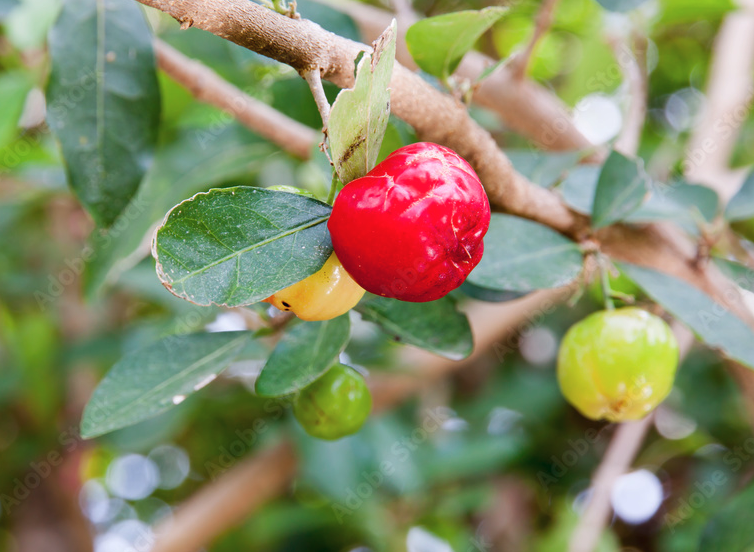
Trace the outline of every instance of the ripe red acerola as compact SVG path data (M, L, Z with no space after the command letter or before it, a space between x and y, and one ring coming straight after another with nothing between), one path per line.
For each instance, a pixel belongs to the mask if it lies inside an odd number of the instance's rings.
M336 198L328 225L335 252L346 270L359 285L374 294L415 302L431 301L442 297L460 285L481 259L483 251L483 238L489 227L490 211L488 199L477 175L467 162L450 149L433 143L417 143L396 150L365 176L348 183Z

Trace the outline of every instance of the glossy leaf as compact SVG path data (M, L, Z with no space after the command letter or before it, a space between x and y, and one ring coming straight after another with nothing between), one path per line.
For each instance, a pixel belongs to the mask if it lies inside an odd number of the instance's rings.
M364 319L376 323L397 341L416 346L452 360L460 360L470 355L473 349L473 339L466 315L458 311L454 300L447 296L435 301L423 303L413 303L375 296L357 306L356 310L361 313Z
M751 172L735 196L729 202L725 212L725 218L732 222L754 218L754 172Z
M717 214L719 205L719 198L715 191L705 186L688 184L682 181L677 181L669 185L658 184L654 186L650 195L644 204L626 218L627 222L640 223L665 222L674 222L690 233L697 234L699 225L704 222L711 222Z
M568 206L577 211L591 216L595 193L600 174L600 167L585 165L575 167L571 170L561 184L556 188Z
M583 263L582 254L577 244L545 226L528 220L509 215L493 214L489 230L484 239L485 249L482 261L470 274L467 281L484 288L501 291L527 292L539 289L560 287L573 281L581 272Z
M317 322L302 322L288 331L278 343L258 378L255 385L257 394L266 397L276 397L291 394L311 383L331 367L345 348L350 337L350 322L347 314L327 321Z
M69 184L81 202L100 226L107 227L111 225L137 192L140 183L151 162L156 144L160 110L160 100L152 42L152 36L140 7L130 0L71 0L64 3L63 11L50 33L49 40L52 67L47 92L48 122L60 143L67 170Z
M120 275L149 254L141 245L151 239L154 226L165 218L165 213L182 200L236 178L250 180L266 158L275 153L274 146L257 139L247 131L234 124L218 132L211 132L194 128L184 129L174 142L162 146L156 155L154 163L137 194L119 217L111 229L92 233L87 247L91 254L86 256L86 268L84 274L84 292L90 298L105 285L110 285L117 281Z
M712 516L705 526L701 536L697 552L743 552L751 549L754 544L754 526L751 522L751 513L754 508L754 485L750 485L730 500ZM728 482L728 476L723 472L719 472L724 482Z
M620 12L627 12L637 8L648 0L597 0L597 2L609 11Z
M750 367L754 367L754 333L748 325L734 314L725 306L718 303L705 293L681 280L654 270L627 263L616 263L616 266L644 290L646 294L659 304L680 321L687 325L700 339L710 346L720 350L731 358Z
M592 210L592 223L594 228L599 228L624 220L640 206L648 191L649 180L643 168L638 161L630 159L613 150L603 166L596 188Z
M332 156L339 179L345 184L364 175L375 166L390 115L390 92L388 88L392 74L395 58L396 24L394 20L377 41L373 55L364 55L358 63L354 88L341 91L333 104L328 125L328 134Z
M406 42L408 49L417 65L425 72L444 80L455 71L465 54L472 49L478 38L507 12L507 7L489 7L478 11L472 10L456 12L423 19L411 26L406 33Z
M733 261L717 258L711 258L715 265L723 274L741 288L754 293L754 270L742 264Z
M525 295L523 292L503 291L486 288L476 285L468 281L468 278L458 289L468 296L475 299L486 302L505 302L517 299Z
M200 193L173 208L155 234L153 253L157 261L157 272L164 285L175 295L200 305L242 306L257 302L319 270L333 251L326 225L331 209L327 204L300 195L249 187L236 187Z
M249 332L223 332L179 335L170 336L129 354L116 363L100 383L86 406L81 424L81 430L83 438L92 438L145 420L167 410L210 382L234 360L248 342L253 334Z
M560 179L565 171L573 167L578 161L581 156L580 152L553 153L527 150L505 150L506 155L510 160L517 171L525 176L532 182L544 187L550 187Z

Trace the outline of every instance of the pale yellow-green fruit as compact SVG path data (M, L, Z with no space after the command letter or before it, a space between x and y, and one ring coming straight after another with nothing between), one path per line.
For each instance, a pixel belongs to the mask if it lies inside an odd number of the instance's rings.
M602 419L618 422L643 418L663 401L672 388L679 358L678 345L670 327L660 318L636 306L594 313L570 328L560 346L557 370L559 384L566 399L586 417L597 420Z
M264 301L270 303L279 309L285 311L291 311L302 320L309 321L319 321L332 319L347 312L357 304L365 292L350 276L339 262L337 256L333 253L319 271L303 280L275 293Z

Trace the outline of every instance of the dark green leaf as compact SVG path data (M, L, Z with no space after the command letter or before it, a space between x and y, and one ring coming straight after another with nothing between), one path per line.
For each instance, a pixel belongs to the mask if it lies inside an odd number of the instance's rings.
M414 60L423 71L444 80L455 71L465 54L472 49L477 39L507 12L507 7L489 7L478 11L473 10L456 12L423 19L411 26L406 33L406 44Z
M150 253L139 246L151 237L153 226L164 218L166 212L182 200L236 178L249 179L259 169L261 162L275 152L275 147L254 137L235 123L218 132L195 128L184 130L173 143L161 147L138 193L110 230L94 232L90 239L84 281L85 294L90 297L104 285L114 283L124 271Z
M608 10L618 12L626 12L637 8L648 0L597 0L598 3Z
M371 56L365 54L358 63L354 88L341 91L333 104L328 125L328 133L332 156L337 174L343 184L365 175L375 166L390 115L390 92L388 88L392 74L395 58L396 24L394 20L377 41L375 51Z
M545 226L528 220L509 215L493 214L489 230L484 239L485 249L482 261L469 275L468 281L475 285L497 291L529 292L539 289L560 287L573 281L581 272L583 263L582 254L577 244Z
M754 544L754 526L751 522L751 513L754 509L754 484L749 486L730 500L718 511L709 520L702 533L699 545L698 552L744 552L751 549Z
M365 320L377 323L383 330L398 341L422 348L444 357L454 360L466 358L473 351L473 340L468 320L465 314L458 311L454 300L447 296L441 299L425 303L411 303L383 297L374 297L359 304L357 308Z
M592 211L592 222L594 228L600 228L624 220L640 206L647 193L649 182L648 178L639 162L628 158L613 150L602 168L595 193Z
M751 172L736 195L732 198L727 206L725 213L725 218L732 222L754 218L754 172Z
M518 292L494 290L478 286L468 281L468 278L459 288L462 292L470 297L481 301L490 302L505 302L517 299L525 295L526 293Z
M615 263L615 265L644 290L647 294L675 317L688 326L700 338L711 347L719 349L729 357L750 367L754 367L754 334L749 326L734 314L725 306L718 303L702 291L678 279L650 269L626 263Z
M155 343L127 355L117 362L100 383L86 406L81 424L82 437L90 438L137 423L167 410L210 382L233 361L252 336L251 332L223 332L219 333L205 333L169 336Z
M551 153L529 150L506 150L505 152L517 171L525 176L532 182L544 187L550 187L560 179L564 172L574 166L581 156L580 152Z
M325 29L335 34L358 42L362 41L362 36L352 18L343 11L337 10L321 2L309 0L297 0L297 9L303 18L313 21Z
M697 234L699 224L703 222L711 222L717 214L719 203L719 199L715 191L704 186L698 185L692 185L682 181L678 181L668 185L655 185L647 201L626 218L626 222L647 223L669 221L674 222L690 233Z
M566 204L575 210L584 214L591 215L593 206L595 193L600 174L600 167L585 165L573 168L557 189Z
M71 0L64 3L64 8L49 37L52 66L47 93L48 123L60 142L67 169L69 183L81 202L100 226L109 227L134 196L151 161L156 144L160 110L160 99L151 34L140 7L130 0Z
M350 322L347 314L331 320L319 322L302 322L287 332L277 345L258 378L255 385L256 392L261 396L270 397L284 396L296 392L314 381L335 363L348 342L350 333Z
M320 269L333 251L326 224L331 208L324 203L300 195L249 187L235 187L198 194L173 208L156 234L153 247L159 277L172 293L199 305L241 306L257 302L305 278Z
M721 272L741 288L754 293L754 270L753 270L742 264L733 261L712 257L714 263Z

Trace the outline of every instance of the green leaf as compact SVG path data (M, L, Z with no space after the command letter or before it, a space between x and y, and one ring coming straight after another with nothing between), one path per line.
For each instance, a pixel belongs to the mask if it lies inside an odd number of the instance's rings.
M331 320L318 322L302 322L289 330L278 343L258 378L255 385L257 394L266 397L275 397L287 395L296 392L314 381L334 364L348 343L350 332L350 323L348 315L343 315Z
M725 219L732 222L754 218L754 170L748 176L736 195L730 201L727 206L725 213Z
M545 226L528 220L509 215L493 214L489 230L484 239L485 250L481 263L469 274L468 281L475 285L497 291L529 292L539 289L560 287L573 281L581 273L583 261L582 254L577 244Z
M704 528L700 539L698 552L744 552L751 549L754 544L754 526L751 522L751 513L754 508L754 485L750 485L729 501L713 515ZM723 475L725 482L728 476Z
M5 147L16 136L19 127L18 123L23 110L26 99L32 87L32 82L26 74L20 71L7 71L0 74L0 101L3 107L0 110L0 147Z
M668 221L676 223L689 233L698 234L698 225L703 222L711 222L717 214L719 203L719 198L716 192L705 186L689 184L683 181L677 181L669 185L655 185L647 201L626 218L626 222L639 223L648 223Z
M390 115L390 92L388 88L392 74L395 58L396 24L394 20L376 42L374 52L371 56L364 55L358 63L354 88L341 91L333 104L328 125L328 133L331 152L337 174L343 184L365 175L375 166Z
M754 293L754 270L740 263L728 260L713 257L712 260L718 269L728 278L741 288Z
M508 10L503 7L489 7L478 11L473 10L456 12L423 19L411 26L406 33L406 44L414 60L423 71L444 80L454 72L467 52L471 50L479 37L500 19Z
M140 7L130 0L70 0L65 3L63 10L49 37L52 66L47 92L48 123L60 142L70 185L81 202L100 226L109 227L133 198L150 163L156 146L160 111L160 98L152 42L152 36Z
M418 347L453 360L460 360L469 356L473 349L473 339L467 316L458 311L454 300L447 296L441 299L425 303L411 303L383 297L374 297L359 304L355 309L362 314L365 320L376 323L386 332L398 341Z
M467 279L458 289L468 296L475 299L486 302L505 302L517 299L525 295L525 293L519 292L494 290L476 285L472 283Z
M702 340L710 346L720 350L729 357L750 367L754 367L754 333L748 325L735 315L725 306L718 303L702 291L681 280L653 270L635 265L617 262L614 264L646 292L650 297L687 326Z
M601 169L596 166L582 165L572 169L557 189L566 204L573 209L584 214L591 215L594 198Z
M162 226L156 231L153 253L157 261L157 272L164 285L174 294L199 305L241 306L255 303L309 276L321 268L333 251L326 225L331 209L327 204L300 195L249 187L235 187L200 193L174 207L168 214Z
M517 171L527 177L530 181L543 187L550 187L560 179L565 171L574 166L581 156L581 152L549 153L527 150L505 150L505 154L510 160Z
M617 12L626 12L634 10L647 1L648 0L597 0L597 2L607 10Z
M649 180L639 162L628 158L613 150L602 168L595 193L592 211L592 222L595 229L625 220L632 213L639 208L647 193Z
M210 382L234 360L253 334L249 332L223 332L219 333L202 333L170 336L127 355L117 362L100 383L85 408L81 424L82 437L91 438L140 422L167 410Z
M167 211L184 199L237 178L249 180L260 167L263 161L276 152L274 146L258 139L236 124L217 132L196 128L184 129L173 143L161 146L156 155L155 160L136 196L108 231L100 230L92 233L87 247L91 254L86 256L86 268L84 274L84 292L89 299L104 285L116 282L122 273L149 254L141 245L150 238L155 224L163 220Z

